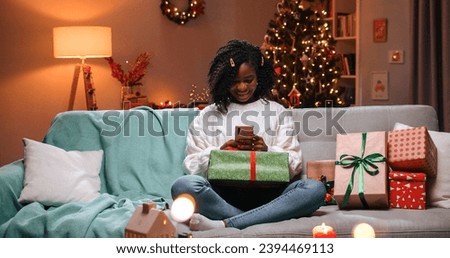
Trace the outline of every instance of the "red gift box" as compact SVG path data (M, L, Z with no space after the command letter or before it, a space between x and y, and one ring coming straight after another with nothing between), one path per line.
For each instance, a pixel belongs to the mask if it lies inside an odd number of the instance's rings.
M402 172L394 171L389 173L389 181L390 189L389 202L391 208L414 209L426 209L426 173L420 173Z
M388 134L388 163L393 170L398 171L421 172L425 173L430 177L435 177L437 173L437 150L435 145L428 132L427 127L416 127L407 129L390 131Z

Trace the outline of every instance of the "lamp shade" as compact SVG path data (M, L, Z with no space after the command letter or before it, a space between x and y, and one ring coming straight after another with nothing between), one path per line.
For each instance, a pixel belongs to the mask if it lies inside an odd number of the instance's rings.
M83 59L88 58L95 58L108 57L112 56L111 29L110 27L96 26L70 26L66 27L55 27L53 30L53 36L54 58L79 58Z

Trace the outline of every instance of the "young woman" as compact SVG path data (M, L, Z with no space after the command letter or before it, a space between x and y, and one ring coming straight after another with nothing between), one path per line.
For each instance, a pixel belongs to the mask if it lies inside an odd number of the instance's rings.
M214 228L233 227L242 229L255 224L275 222L310 215L320 207L325 198L325 188L323 184L314 179L294 180L299 175L301 168L301 151L291 116L283 106L268 99L275 78L272 64L262 54L259 48L245 41L233 40L219 49L211 64L208 76L208 81L213 103L201 111L191 124L187 138L186 157L183 163L190 174L179 178L171 187L173 199L182 194L190 194L196 200L196 211L189 221L191 230L206 230ZM289 153L289 166L291 182L282 188L245 188L212 186L206 179L210 150L230 148L244 150L283 152ZM235 140L235 125L249 125L254 127L254 135L247 137L243 136Z

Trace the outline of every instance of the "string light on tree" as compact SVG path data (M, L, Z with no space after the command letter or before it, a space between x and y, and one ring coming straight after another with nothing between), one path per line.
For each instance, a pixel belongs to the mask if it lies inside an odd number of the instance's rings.
M334 106L346 106L344 100L338 97L344 92L336 86L341 73L337 64L338 58L334 49L335 42L331 34L330 27L325 19L326 11L316 9L317 0L280 0L277 4L277 11L271 20L261 48L267 58L273 61L277 78L274 88L278 94L276 99L285 106L294 107L320 107L332 102ZM290 94L298 95L297 90L300 94L300 102L295 98L290 98ZM294 100L295 102L286 102L286 99Z
M191 86L191 91L189 97L191 102L192 101L196 101L207 102L209 99L209 94L208 89L204 87L200 92L197 92L197 85L193 84Z

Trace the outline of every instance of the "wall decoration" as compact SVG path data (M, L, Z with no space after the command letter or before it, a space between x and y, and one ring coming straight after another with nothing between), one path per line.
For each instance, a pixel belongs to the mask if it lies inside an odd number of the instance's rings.
M178 24L183 25L189 21L190 19L194 19L203 14L205 9L204 4L205 4L203 0L188 0L188 7L184 10L179 10L179 8L169 0L162 0L160 6L163 15L167 16L168 19L177 23Z
M389 90L388 83L388 72L386 71L376 71L371 73L372 78L371 83L371 98L374 100L388 100L389 95L388 94Z
M373 41L376 42L386 42L387 40L387 19L375 19L373 22Z

